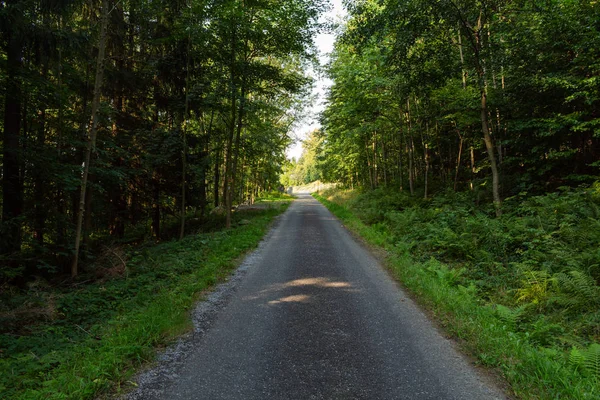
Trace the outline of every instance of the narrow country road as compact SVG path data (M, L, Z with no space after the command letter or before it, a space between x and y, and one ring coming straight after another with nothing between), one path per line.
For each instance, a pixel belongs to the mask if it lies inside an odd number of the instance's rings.
M281 218L258 250L251 257L251 264L228 298L216 313L210 325L189 347L183 361L145 387L143 382L130 398L149 399L265 400L270 399L505 399L504 395L476 371L465 358L455 351L450 341L442 337L424 315L389 277L373 256L354 240L334 217L319 203L308 195L301 195Z

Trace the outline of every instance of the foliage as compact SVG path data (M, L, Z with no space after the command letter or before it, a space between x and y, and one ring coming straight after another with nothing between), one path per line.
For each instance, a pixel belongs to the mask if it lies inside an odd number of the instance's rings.
M598 50L600 46L600 10L595 2L549 0L542 4L509 0L488 1L434 0L362 0L348 3L349 16L339 32L328 73L333 82L322 118L321 144L318 153L320 173L325 180L360 188L394 187L428 199L435 192L471 190L476 193L478 203L494 202L498 215L503 200L527 191L531 195L552 192L559 187L593 183L598 176L599 122Z
M284 186L295 186L307 184L322 179L319 167L318 153L322 140L319 136L318 131L316 131L309 134L307 138L303 142L303 151L301 157L297 160L292 160L285 165L283 169L283 173L280 178L281 181Z
M86 276L93 281L81 285L49 286L42 281L28 290L2 294L0 345L0 397L15 399L82 399L93 398L110 390L128 387L128 378L136 367L153 359L155 346L163 346L190 327L188 312L203 292L227 277L239 256L256 245L268 227L271 220L286 208L287 203L281 201L263 209L236 213L234 221L245 221L230 230L222 230L223 220L220 216L214 231L190 235L183 240L129 248L118 255L116 266L107 265L100 277ZM29 314L32 320L23 320Z
M511 384L518 398L564 398L584 399L598 397L597 351L600 340L600 314L597 309L600 298L600 254L595 243L600 242L600 226L593 221L600 204L597 187L576 189L565 189L544 195L508 199L504 206L504 214L497 219L491 206L477 207L475 195L450 191L429 200L419 199L398 191L382 188L362 192L336 189L314 196L322 201L351 229L355 230L373 244L384 247L390 255L389 266L402 282L422 300L433 308L442 321L453 334L466 341L468 347L481 363L498 368Z
M595 343L586 348L581 349L577 348L573 348L569 355L569 362L576 367L600 379L600 344Z
M168 222L175 217L181 220L180 238L187 229L186 215L195 211L202 219L215 207L222 207L229 218L234 205L253 200L263 192L277 189L286 147L291 143L290 133L311 80L304 71L314 60L313 36L322 26L318 19L328 2L308 0L291 0L284 3L231 0L192 0L185 2L124 0L57 2L11 0L3 4L0 16L0 118L2 162L0 242L0 259L3 267L0 282L23 286L37 275L55 279L67 272L74 256L78 216L83 216L82 269L89 267L105 245L116 242L170 239ZM92 140L91 114L97 109L97 141ZM108 14L108 30L102 35L103 15ZM82 179L82 172L89 167L89 179ZM87 195L79 197L83 186Z

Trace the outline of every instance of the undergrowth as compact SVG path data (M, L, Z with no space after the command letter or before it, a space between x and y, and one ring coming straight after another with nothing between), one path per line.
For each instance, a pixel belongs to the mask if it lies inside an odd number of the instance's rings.
M316 196L351 228L374 244L388 250L390 267L399 279L424 302L430 305L450 332L464 340L465 345L481 364L498 368L511 384L514 394L523 399L567 398L572 399L595 399L600 398L600 224L600 186L588 189L563 189L556 193L529 197L525 194L506 200L502 218L495 218L492 209L479 208L469 193L446 193L429 200L416 199L404 193L383 189L365 192L334 190Z
M101 277L91 274L75 284L53 286L41 280L30 285L27 290L2 287L0 309L0 399L90 399L124 385L133 385L127 380L136 367L153 359L156 347L164 345L190 328L189 311L203 291L226 278L236 264L235 260L258 243L273 218L284 210L288 202L283 202L263 208L234 213L234 228L190 235L179 241L173 241L151 246L111 250L114 266L106 266ZM282 200L277 195L268 200Z

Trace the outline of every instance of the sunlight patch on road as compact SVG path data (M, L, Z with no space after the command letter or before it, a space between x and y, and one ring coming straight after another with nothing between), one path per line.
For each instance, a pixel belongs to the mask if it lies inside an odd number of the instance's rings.
M271 297L272 294L292 288L304 288L311 287L333 289L339 289L345 292L356 292L360 290L356 290L351 283L344 281L337 281L324 277L316 277L312 278L305 278L297 279L287 282L273 285L259 292L255 295L245 297L245 300L256 300L267 297ZM306 302L310 296L304 295L291 295L267 302L270 304L276 304L288 302Z
M322 278L306 278L294 280L287 283L282 286L282 288L297 287L308 286L312 286L330 288L348 288L353 286L349 282L333 281L333 282L326 278Z
M309 300L310 296L306 295L293 295L291 296L283 297L277 300L270 301L267 303L272 305L276 304L284 303L299 302L305 302Z

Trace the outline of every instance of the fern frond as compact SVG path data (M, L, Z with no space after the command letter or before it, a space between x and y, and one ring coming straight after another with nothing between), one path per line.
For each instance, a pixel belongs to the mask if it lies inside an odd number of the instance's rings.
M554 274L552 279L558 290L558 294L551 299L559 305L569 308L596 306L600 301L600 287L597 286L593 277L586 273L578 270L572 270L567 273L560 273Z
M584 356L581 350L582 349L576 348L578 347L573 347L570 352L569 355L569 363L573 366L578 369L582 368L584 361Z
M584 365L587 370L591 373L597 377L600 377L600 344L594 343L585 351L584 356Z
M515 330L524 315L526 307L524 306L520 306L514 309L498 304L496 307L496 314L501 321L508 326L511 330Z
M537 305L543 304L549 295L549 290L550 276L544 271L529 270L525 272L522 280L521 281L522 287L516 290L516 300L521 303L528 302Z
M594 343L587 348L583 348L573 347L569 354L569 363L576 368L593 375L594 376L600 379L600 344Z
M568 335L561 335L560 337L559 335L559 340L564 344L570 346L574 348L584 347L585 345L581 338L576 336Z

